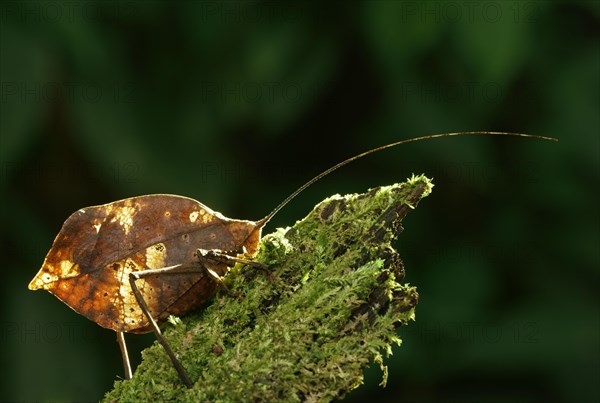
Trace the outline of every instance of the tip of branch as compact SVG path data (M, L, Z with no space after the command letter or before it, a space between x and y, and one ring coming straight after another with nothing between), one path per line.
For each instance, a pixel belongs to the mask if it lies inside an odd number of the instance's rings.
M280 229L264 237L257 260L271 269L271 276L249 267L236 267L227 279L229 288L242 294L243 299L220 295L204 310L182 318L182 323L167 328L165 335L196 385L190 391L181 383L162 347L156 344L143 352L143 361L130 381L116 381L114 389L105 396L106 401L154 400L200 401L209 400L330 400L340 398L362 383L363 370L372 362L378 363L387 377L383 358L390 353L392 344L399 344L396 328L414 319L414 312L418 299L416 288L402 283L405 269L391 243L402 231L401 221L434 186L427 177L414 175L404 183L372 189L366 193L330 197L320 203L303 219L290 228Z

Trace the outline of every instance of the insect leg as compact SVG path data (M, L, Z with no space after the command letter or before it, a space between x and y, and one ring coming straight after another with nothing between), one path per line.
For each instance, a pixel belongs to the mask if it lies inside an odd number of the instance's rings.
M192 388L193 384L184 369L166 340L163 336L154 318L153 318L145 301L135 282L135 281L144 277L162 274L179 274L183 272L196 272L199 270L187 268L183 270L180 265L159 269L148 270L130 273L129 280L132 290L140 307L148 319L156 337L167 353L180 377L188 388Z
M204 259L212 260L217 262L224 263L228 266L232 267L236 263L240 263L254 267L260 269L267 269L267 267L261 263L257 262L247 259L240 258L228 255L220 251L216 250L197 249L196 255L201 261Z
M125 377L128 380L132 378L132 371L127 349L124 336L124 332L117 331L117 341L121 350L124 369Z
M218 250L197 249L196 255L201 263L206 267L207 271L219 284L225 291L228 294L232 296L237 296L227 288L223 282L220 276L209 268L209 264L205 264L208 262L212 262L223 263L232 268L237 263L249 265L266 273L270 280L272 280L272 273L264 264L250 260L236 257L228 255Z
M236 298L241 296L241 294L240 293L231 291L226 285L223 280L223 276L221 276L213 270L207 266L203 266L206 271L213 279L224 292L231 297L232 297Z

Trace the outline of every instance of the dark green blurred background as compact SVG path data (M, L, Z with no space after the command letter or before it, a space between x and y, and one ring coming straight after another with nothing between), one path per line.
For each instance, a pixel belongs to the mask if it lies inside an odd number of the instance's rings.
M8 2L1 3L1 100L2 268L2 400L98 400L122 371L115 335L74 313L51 294L26 290L65 219L79 208L148 193L172 193L195 198L232 218L258 219L310 177L346 157L382 144L418 135L467 130L505 130L560 137L559 144L526 139L471 137L436 140L403 146L354 163L318 183L282 211L267 228L267 232L301 218L323 197L401 181L414 172L435 177L436 189L405 221L405 230L397 245L406 264L407 281L418 286L421 297L415 322L401 332L405 343L387 360L390 373L387 389L377 387L381 374L376 367L367 371L366 384L350 397L402 401L599 401L599 226L598 203L600 111L599 2L572 1L424 2L311 3L187 1L175 4L164 2ZM151 335L129 337L132 359L137 365L140 350L154 341Z

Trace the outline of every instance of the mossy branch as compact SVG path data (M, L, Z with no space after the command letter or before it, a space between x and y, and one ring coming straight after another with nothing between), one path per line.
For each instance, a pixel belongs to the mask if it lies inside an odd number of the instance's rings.
M404 268L397 252L390 245L402 230L401 220L432 188L431 180L419 175L401 184L372 189L368 193L331 197L318 204L310 214L291 228L280 229L264 237L257 260L269 267L270 275L256 269L236 267L228 277L228 287L244 296L237 299L220 293L209 307L166 328L165 335L192 379L196 381L193 389L187 389L181 382L161 346L157 343L143 352L143 360L131 381L116 381L114 389L105 396L106 401L325 401L342 397L362 383L363 370L373 361L384 369L383 385L387 375L382 356L390 353L392 344L401 342L395 329L413 319L418 297L415 287L400 284L404 277Z

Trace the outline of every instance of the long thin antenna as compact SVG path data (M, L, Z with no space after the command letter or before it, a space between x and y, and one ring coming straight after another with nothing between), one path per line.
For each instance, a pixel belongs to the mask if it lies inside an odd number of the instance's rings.
M389 148L397 146L402 144L430 139L445 137L450 137L468 135L493 135L502 136L523 137L532 138L550 141L558 141L557 138L543 136L518 133L502 132L492 132L475 131L473 132L467 132L447 133L430 135L412 138L403 140L378 147L359 154L349 158L335 165L319 174L304 184L291 194L276 207L265 217L256 223L256 228L261 228L288 203L307 188L324 177L341 167L349 163L373 153Z

